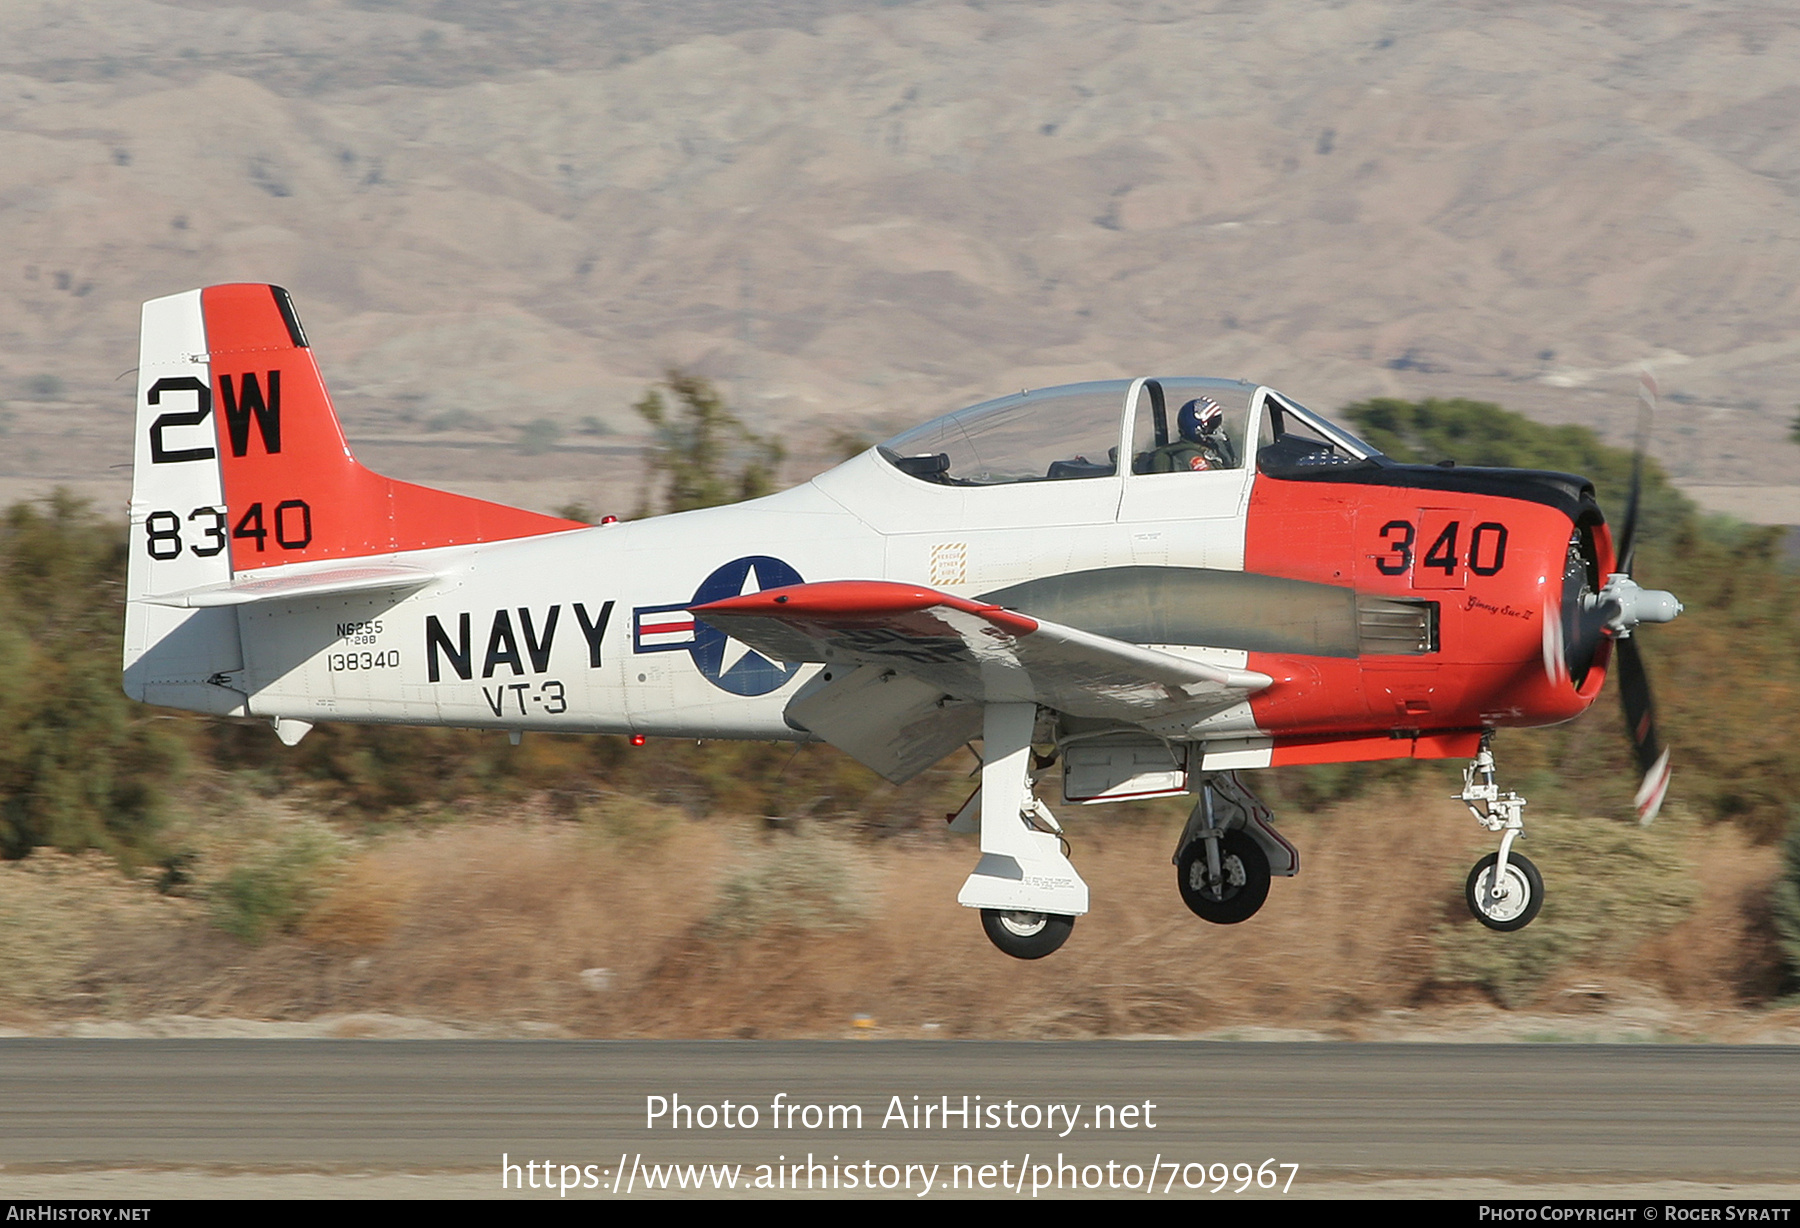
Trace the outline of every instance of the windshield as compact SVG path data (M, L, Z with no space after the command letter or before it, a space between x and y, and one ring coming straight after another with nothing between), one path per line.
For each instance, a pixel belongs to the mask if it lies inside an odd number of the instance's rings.
M1271 391L1266 400L1259 435L1257 467L1260 472L1279 475L1316 471L1323 467L1338 467L1370 464L1369 458L1380 454L1372 446L1285 397Z
M988 485L1115 476L1125 394L1133 381L1111 380L1055 387L1003 397L954 412L894 437L881 446L879 454L904 472L921 479L948 485Z

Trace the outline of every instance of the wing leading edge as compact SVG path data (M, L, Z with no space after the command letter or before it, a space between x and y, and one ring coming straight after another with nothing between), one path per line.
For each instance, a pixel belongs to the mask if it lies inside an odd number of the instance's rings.
M1272 684L1267 674L1204 662L1103 636L919 586L887 581L831 581L777 588L694 607L694 615L775 660L817 662L832 666L879 667L936 691L928 700L943 710L983 704L1033 702L1073 716L1141 723L1197 722ZM790 720L835 743L826 719L832 706L821 691L809 686L789 705ZM857 690L856 709L868 716L868 673L846 668L836 680L821 674L827 692L843 682L845 701ZM842 748L894 779L887 767L915 771L927 764L881 763L872 739L861 739L871 758L848 745ZM967 723L947 720L943 738L918 740L906 759L914 762ZM908 711L919 707L923 691L908 686Z

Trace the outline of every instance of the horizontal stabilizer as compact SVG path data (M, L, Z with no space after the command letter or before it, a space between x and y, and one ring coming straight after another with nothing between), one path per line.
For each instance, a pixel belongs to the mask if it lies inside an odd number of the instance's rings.
M207 608L354 593L415 590L438 578L437 573L399 565L367 565L268 577L252 572L232 583L160 595L147 595L141 599L152 604L180 608Z

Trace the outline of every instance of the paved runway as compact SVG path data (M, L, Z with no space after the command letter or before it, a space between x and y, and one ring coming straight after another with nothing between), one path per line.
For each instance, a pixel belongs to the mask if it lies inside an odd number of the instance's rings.
M578 1166L609 1189L625 1156L625 1177L638 1182L650 1163L825 1164L838 1182L849 1165L865 1180L915 1164L970 1167L1062 1163L1116 1180L1156 1163L1176 1194L1213 1165L1298 1165L1298 1193L1310 1182L1386 1176L1689 1180L1718 1185L1800 1181L1800 1051L1784 1047L1383 1045L1180 1042L480 1042L199 1040L76 1041L0 1040L0 1162L6 1174L143 1167L486 1173L497 1195L502 1161ZM701 1109L690 1122L646 1121L652 1096L694 1107L733 1105L734 1128ZM914 1106L964 1108L974 1112L912 1127ZM840 1113L807 1127L807 1105Z

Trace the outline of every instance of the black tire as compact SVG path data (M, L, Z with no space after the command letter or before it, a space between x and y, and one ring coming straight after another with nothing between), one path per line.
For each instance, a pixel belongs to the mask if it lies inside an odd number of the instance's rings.
M1226 880L1216 891L1207 884L1206 840L1196 838L1183 850L1178 861L1178 886L1184 903L1196 916L1216 924L1235 924L1247 920L1259 910L1266 900L1270 886L1271 872L1267 854L1255 840L1241 829L1224 833L1219 842L1221 865Z
M981 913L983 928L991 942L1004 953L1021 960L1030 960L1042 958L1058 950L1070 936L1075 917L1066 915L1010 910L982 909Z
M1475 864L1466 880L1465 899L1472 915L1488 928L1502 932L1512 932L1523 928L1537 916L1543 902L1544 886L1540 872L1529 859L1515 852L1508 852L1507 891L1497 903L1489 905L1486 899L1488 882L1498 861L1498 853L1490 853Z

